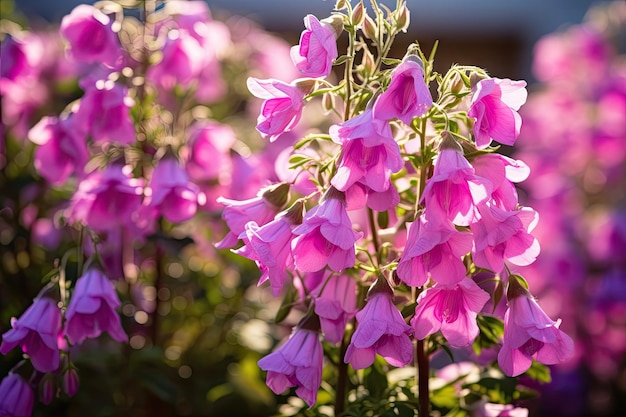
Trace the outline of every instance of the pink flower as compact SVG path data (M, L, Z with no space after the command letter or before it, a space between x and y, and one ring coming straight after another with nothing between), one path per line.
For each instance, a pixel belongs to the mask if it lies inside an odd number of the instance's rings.
M199 190L198 186L190 181L186 173L173 156L166 155L163 159L161 159L153 171L150 183L151 196L148 204L153 207L157 208L163 217L169 221L175 223L182 222L188 220L194 216L199 205L203 205L206 200L205 195Z
M339 343L343 338L346 324L355 314L357 310L356 305L356 281L347 275L334 275L329 278L327 282L318 288L315 300L315 312L319 317L322 331L326 340L331 343Z
M76 369L71 365L63 375L63 390L68 397L72 397L78 392L79 386L79 378Z
M269 280L275 297L291 279L294 262L291 252L291 243L294 238L293 228L302 222L303 203L299 200L289 210L279 214L274 220L260 227L254 220L245 224L246 244L235 252L255 261L263 273L259 281L259 285Z
M64 17L61 23L60 30L63 37L69 42L72 55L76 60L91 63L102 63L109 66L113 66L121 56L121 47L117 35L112 29L113 21L106 14L92 6L86 5L79 5L68 15Z
M0 415L8 417L31 417L34 403L34 393L31 387L23 377L16 373L10 372L0 383Z
M353 231L351 222L347 214L344 194L331 188L317 206L305 214L303 224L293 229L293 233L299 236L292 243L292 252L296 268L302 272L317 272L327 266L334 271L338 271L354 266L356 257L355 252L355 242L362 236Z
M233 200L222 197L217 198L217 202L226 206L223 211L222 216L229 229L227 236L220 242L215 245L221 249L233 247L237 244L239 238L245 231L245 227L248 222L254 221L257 225L262 226L271 221L283 205L287 202L289 189L289 184L281 183L270 188L259 191L257 197L241 201Z
M475 412L474 417L528 417L529 411L528 409L519 407L509 404L503 404L485 403L480 405L482 407Z
M232 164L229 155L229 153L237 140L234 132L230 126L211 121L196 122L191 128L189 134L189 145L185 166L190 178L196 181L202 181L219 179L230 174L232 170Z
M315 78L328 76L332 69L332 64L338 55L336 43L336 31L330 23L321 23L315 16L308 14L304 19L306 30L302 32L299 45L295 46L291 48L291 57L293 62L301 73L308 77Z
M27 82L37 78L40 74L44 49L40 38L26 32L19 32L14 35L7 35L0 46L0 86L8 82Z
M489 299L489 294L481 289L471 278L466 278L452 286L445 286L438 284L420 293L417 300L418 304L416 308L415 315L411 320L411 324L415 332L415 337L420 340L440 330L451 346L459 347L470 345L478 335L479 331L476 321L477 314Z
M441 284L448 285L453 285L465 278L466 268L461 258L472 249L472 234L457 231L451 223L427 221L427 216L421 215L417 223L407 223L408 235L407 242L397 268L397 274L404 282L411 286L421 286L425 284L429 277Z
M285 344L272 353L259 360L258 364L261 369L268 371L266 381L269 388L276 394L280 394L290 387L297 387L296 394L306 402L311 407L315 404L317 397L317 392L321 384L323 361L323 349L318 331L297 327Z
M389 188L384 191L380 192L373 190L363 183L363 179L361 179L348 188L345 193L346 203L346 207L348 211L360 209L366 206L375 211L382 212L395 209L400 200L399 194L394 185L390 184Z
M536 225L538 220L537 212L527 207L523 207L518 210L510 211L505 211L494 205L484 205L478 208L481 215L481 219L470 225L474 238L473 260L477 266L491 270L497 273L504 269L504 259L518 266L525 266L534 262L540 251L539 243L530 233Z
M33 303L22 315L19 319L13 318L11 324L12 328L2 335L2 343L0 347L0 353L5 355L16 346L20 346L23 352L29 356L34 368L41 372L54 372L59 366L59 356L58 339L61 332L61 311L54 300L44 295L36 298Z
M539 362L548 365L564 362L574 354L574 344L571 338L559 329L560 319L556 322L550 319L537 303L535 299L522 287L514 276L509 277L508 306L504 319L504 335L503 344L498 356L498 363L505 374L509 376L518 376L530 368L533 358ZM515 289L516 294L511 295L511 288Z
M390 178L392 173L397 172L403 167L403 162L398 145L393 138L389 123L372 118L372 110L368 110L363 113L345 122L330 128L330 134L334 141L341 144L343 148L339 159L337 171L331 182L339 191L345 191L359 180L370 189L376 192L385 192L391 185Z
M115 163L109 165L102 171L97 171L91 174L80 182L77 190L72 199L71 218L75 221L81 221L96 231L101 232L107 231L120 226L127 226L138 220L134 217L142 204L143 192L143 179L136 179L131 177L131 166L123 166Z
M478 219L477 205L486 201L491 193L491 184L485 179L475 175L474 170L463 154L455 149L442 148L435 163L433 176L427 181L422 198L428 211L429 219L448 219L456 225L466 226Z
M425 82L423 68L421 62L417 62L418 58L414 56L410 56L394 69L391 75L391 82L388 88L376 101L373 108L373 117L382 120L389 120L397 118L407 124L410 124L413 118L423 116L432 105L433 101L428 87Z
M508 79L487 78L479 81L474 88L468 115L476 119L473 129L477 148L483 149L490 145L492 139L505 145L513 145L520 132L522 120L517 111L525 102L527 97L526 81L512 81Z
M347 349L344 361L351 364L354 369L363 369L369 367L374 362L376 354L381 355L390 364L397 367L403 367L412 361L413 355L413 348L409 335L411 331L411 327L405 323L401 313L394 305L392 299L393 292L385 280L380 279L369 292L366 306L356 314L358 326L352 336L351 342ZM381 290L376 290L377 284Z
M34 165L38 172L49 182L54 185L62 185L70 175L75 174L79 177L83 176L84 169L89 157L86 141L78 136L75 131L75 115L67 119L58 119L54 117L44 117L29 131L28 136L31 141L39 145L35 151L34 160Z
M81 98L79 107L74 117L74 123L81 133L88 135L96 142L107 143L132 144L136 140L135 129L129 111L134 104L134 100L129 96L126 88L109 80L96 80L95 85L91 85L86 88L85 95Z
M518 195L513 183L517 183L525 180L530 175L530 168L522 161L512 159L496 153L492 153L479 156L472 161L472 165L477 175L486 179L492 184L492 188L491 199L495 202L498 207L508 211L515 210L518 204Z
M111 281L100 271L96 269L89 269L78 279L66 313L65 333L72 344L81 344L86 338L96 338L106 331L116 341L124 343L128 337L122 328L119 314L115 311L121 304Z
M304 103L305 93L294 83L288 84L274 79L260 80L250 77L247 81L248 88L253 95L259 98L265 99L258 119L257 130L261 133L264 138L269 138L271 142L277 139L280 135L293 129L300 119Z

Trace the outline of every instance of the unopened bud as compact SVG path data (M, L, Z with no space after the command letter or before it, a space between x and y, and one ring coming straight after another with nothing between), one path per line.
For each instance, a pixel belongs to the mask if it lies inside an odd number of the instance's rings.
M280 208L284 206L288 200L290 188L290 183L283 182L278 184L271 186L265 189L262 194L262 197L275 207Z
M361 28L365 37L373 40L377 38L377 28L372 18L371 18L366 14L365 13Z
M404 3L400 10L397 11L397 29L400 31L406 32L408 27L410 23L410 12L407 7Z
M64 374L63 377L63 390L69 397L73 397L77 393L79 386L79 378L76 369L71 365Z
M455 94L460 94L466 87L465 83L461 75L457 72L455 72L450 81L450 91Z
M330 114L333 110L335 108L334 97L332 94L324 94L323 96L322 103L325 114Z
M365 16L365 10L362 2L361 0L353 10L351 18L351 22L354 27L355 27L359 26L362 22Z
M359 69L360 69L364 78L369 78L373 73L375 69L375 64L374 57L368 49L364 48L361 64Z
M345 0L337 0L337 1L335 5L335 10L341 10L346 8L347 6L347 1Z
M46 374L46 376L41 380L40 385L40 401L45 405L49 405L52 401L56 395L56 386L53 374Z

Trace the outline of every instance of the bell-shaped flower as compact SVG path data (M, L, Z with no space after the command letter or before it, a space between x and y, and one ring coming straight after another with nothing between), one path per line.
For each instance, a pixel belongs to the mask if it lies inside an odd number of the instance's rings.
M12 318L11 323L12 328L3 334L0 352L5 355L16 346L20 346L23 352L29 356L34 368L41 372L54 372L59 366L59 356L58 339L61 333L61 311L56 301L44 294L37 297L31 305L22 315L19 319Z
M373 107L373 117L377 119L386 121L396 118L408 125L412 122L413 118L423 116L433 104L432 97L424 78L423 66L418 57L410 55L391 72L391 81L388 87L376 101Z
M366 206L374 211L383 212L390 210L394 210L400 200L400 196L394 185L392 184L384 191L380 192L373 190L363 183L363 179L361 179L348 188L345 193L346 201L346 207L348 211L361 209Z
M295 81L290 84L273 79L261 80L250 77L247 81L247 86L249 90L254 96L264 99L256 128L264 138L269 138L272 142L282 134L291 131L297 124L301 117L304 101L305 94L308 90L300 87Z
M44 50L42 39L25 31L14 34L7 34L0 45L0 91L4 93L3 88L5 83L10 82L27 82L36 79L41 73Z
M486 204L479 207L481 218L470 226L474 236L474 247L472 253L474 262L477 266L491 270L498 273L504 269L504 259L518 266L525 266L534 262L540 251L540 247L536 238L530 234L538 222L538 213L526 206L514 211L506 211L494 205Z
M305 319L305 322L298 325L285 343L276 350L258 361L259 367L267 372L266 384L275 394L280 394L290 387L296 387L296 394L301 398L311 407L316 403L318 390L322 380L323 356L323 348L320 339L318 316L313 315Z
M76 192L72 198L72 202L70 218L74 221L81 221L94 230L100 232L104 232L120 226L128 226L131 222L135 221L134 216L141 206L144 192L143 179L132 178L132 167L114 163L109 165L103 171L95 171L81 181Z
M358 325L352 336L351 342L345 354L344 361L351 364L354 369L363 369L369 367L374 361L377 354L381 355L390 364L397 367L403 367L413 360L413 346L410 338L411 328L404 320L401 313L393 303L393 291L384 278L379 278L369 291L365 307L356 314Z
M185 168L190 178L196 181L202 181L219 180L221 176L232 171L232 163L228 154L237 140L234 132L230 126L212 121L195 122L189 130L189 139L186 157Z
M304 17L304 22L306 29L302 32L299 45L292 47L291 51L291 58L294 64L303 75L313 78L322 77L329 75L332 69L332 64L338 55L336 41L336 32L333 26L330 22L321 22L314 16L310 14Z
M136 140L135 129L129 112L135 101L128 94L128 89L110 80L98 80L92 85L85 86L85 95L80 99L79 106L74 117L74 124L81 134L89 135L95 142L106 143L132 144Z
M72 55L76 60L88 63L102 63L109 66L114 66L122 56L122 49L116 33L112 30L114 20L100 10L90 5L80 5L73 9L71 13L63 18L61 23L60 30L62 36L67 40L70 45L70 50Z
M479 333L476 317L490 297L488 293L483 290L470 278L465 278L453 286L446 286L439 284L425 290L418 296L415 314L411 320L411 324L415 332L415 337L420 340L440 330L451 346L458 347L466 346L472 343Z
M38 145L34 154L34 165L40 175L53 185L59 185L64 183L70 175L75 174L79 177L83 176L84 168L89 158L86 141L78 136L75 131L74 116L67 119L58 119L54 117L44 117L29 131L28 136L30 140Z
M152 175L149 185L151 192L148 205L157 208L161 215L170 222L176 223L188 220L194 216L198 207L204 204L206 200L205 194L200 191L198 186L190 181L185 171L171 154L162 158L154 169Z
M354 266L356 258L355 242L362 236L353 231L351 222L346 210L344 194L331 187L322 199L319 204L306 213L302 224L293 229L293 233L299 236L292 243L292 252L296 268L302 272L313 272L321 270L327 266L334 271L338 272L344 269Z
M222 218L228 226L229 231L222 241L218 242L215 246L221 249L230 248L236 245L239 239L245 232L246 223L253 221L260 227L271 221L282 207L288 201L289 188L289 184L285 183L279 183L279 184L260 190L257 196L253 198L241 201L228 199L220 196L216 201L225 206L222 214Z
M11 372L0 381L0 415L8 417L31 417L34 403L34 391L26 380L17 373Z
M483 149L488 147L492 140L508 145L513 145L520 133L522 120L517 111L527 101L526 81L514 81L507 79L488 78L481 80L472 88L473 92L468 112L468 116L475 119L473 130L477 149Z
M473 240L470 233L457 231L453 224L449 222L438 222L428 221L427 216L422 215L416 223L407 223L408 235L404 251L398 264L397 271L398 277L410 286L421 286L425 284L429 277L442 285L453 285L465 278L466 268L462 260L463 256L470 252Z
M538 362L548 365L564 362L572 356L574 351L574 344L571 338L559 329L561 320L554 321L550 319L527 290L520 284L516 276L509 276L509 288L507 292L508 306L504 319L504 335L503 344L498 355L498 364L505 374L509 376L518 376L530 368L533 358Z
M339 343L343 338L346 325L350 319L354 316L357 310L356 303L356 295L357 289L355 280L344 274L332 276L315 291L315 313L319 316L322 330L325 340L331 343Z
M295 236L292 230L302 222L303 212L303 203L300 199L290 209L277 215L274 220L262 226L253 221L248 222L245 226L244 246L235 252L256 262L262 274L258 284L260 285L269 280L275 297L291 280L294 263L291 251L291 243Z
M96 338L106 331L115 341L124 342L128 339L121 325L120 317L116 310L121 304L112 282L102 272L95 268L90 268L78 279L66 312L65 333L72 344L81 344L86 338Z
M438 218L447 219L460 226L467 226L479 217L476 207L487 200L491 194L491 185L489 181L476 175L473 168L460 151L455 143L451 145L452 138L444 139L435 163L433 175L426 183L422 199L428 211L429 218L433 219Z
M512 159L497 153L491 153L479 156L472 160L472 165L475 171L475 174L488 180L492 185L491 199L496 205L505 210L515 210L518 204L518 195L513 183L523 182L530 175L530 168L522 161Z

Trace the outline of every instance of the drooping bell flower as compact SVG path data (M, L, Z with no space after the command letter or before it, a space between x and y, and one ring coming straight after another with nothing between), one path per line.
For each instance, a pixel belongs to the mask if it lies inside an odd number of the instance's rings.
M492 185L491 200L500 208L510 211L515 210L518 204L518 195L514 183L522 182L530 175L530 168L522 161L512 159L497 153L491 153L489 154L481 155L471 161L472 167L474 168L475 174L488 180Z
M235 252L256 262L262 274L258 284L260 285L269 280L275 297L291 280L294 261L291 252L291 242L297 236L292 232L296 226L302 223L303 211L303 201L299 200L286 211L277 215L274 220L262 226L253 221L248 222L245 226L244 246Z
M401 313L393 303L393 291L385 278L379 278L372 286L368 293L366 305L356 315L358 325L353 335L343 360L355 369L363 369L369 367L374 361L377 354L381 355L390 364L397 367L403 367L413 360L413 346L409 336L411 332L411 327L405 323Z
M350 319L354 316L357 310L356 291L357 293L356 281L346 274L332 276L315 291L315 312L319 316L322 330L325 340L331 343L339 343L343 338L346 325Z
M392 72L390 85L376 101L373 107L373 118L387 121L396 118L408 125L412 122L413 118L423 116L432 105L433 101L429 90L424 78L424 74L423 65L418 57L414 55L408 55Z
M114 20L100 10L90 5L80 5L73 9L71 13L63 18L61 23L60 30L62 36L69 42L71 54L76 60L88 63L101 63L110 66L114 66L122 56L122 49L116 33L113 30L113 26Z
M176 223L188 220L194 216L199 206L201 206L206 202L206 198L197 185L190 181L185 171L178 163L175 156L166 154L158 163L154 169L152 175L149 185L151 192L148 205L155 207L164 218L171 222Z
M223 173L232 171L232 163L228 154L237 140L234 132L230 126L212 121L195 122L189 130L189 139L185 165L185 168L190 178L196 181L201 181L218 180Z
M3 85L8 82L12 83L17 82L27 82L38 77L40 73L44 49L41 39L27 32L19 32L11 35L7 34L0 46L0 91L4 92Z
M429 219L447 219L460 226L467 226L480 217L476 206L488 200L491 193L491 183L487 180L476 175L473 168L464 156L460 147L452 137L444 134L444 139L441 145L439 154L435 162L433 175L426 183L422 199L428 211Z
M416 223L407 223L408 234L407 242L397 268L397 273L401 280L411 286L421 286L425 284L429 277L441 284L448 285L453 285L465 278L466 268L462 260L463 256L471 251L473 238L471 234L457 231L453 224L449 222L438 222L428 221L426 216L422 215Z
M332 187L331 187L321 200L319 204L306 213L302 225L294 228L293 233L299 236L292 243L292 252L296 268L302 272L313 272L321 270L327 266L334 271L338 272L355 265L356 255L355 243L362 235L353 231L351 222L346 210L344 194Z
M95 268L90 268L77 281L66 314L65 333L72 344L81 344L86 338L97 338L104 332L108 333L113 339L121 343L127 341L127 336L121 325L120 317L116 310L121 304L112 282L102 272Z
M321 23L315 16L308 14L304 19L306 30L302 32L299 45L292 47L290 53L292 61L297 68L304 76L313 78L322 77L329 75L332 69L332 64L338 55L336 41L337 34L334 23L325 19ZM341 26L338 30L342 30Z
M61 311L56 301L43 292L48 290L44 289L18 320L13 318L11 324L12 328L3 334L0 352L5 355L16 346L20 346L23 352L29 356L34 368L41 372L54 372L59 366L59 354L58 339L61 333Z
M498 364L505 374L509 376L518 376L530 368L533 359L548 366L566 361L574 354L574 342L569 336L559 329L561 320L554 321L548 317L528 291L521 284L515 275L510 275L509 280L509 287L507 292L508 306L504 319L504 333L503 344L498 355Z
M460 347L470 345L478 335L479 329L476 320L477 315L489 299L489 294L483 290L471 279L467 277L453 286L446 286L439 284L425 290L418 296L415 314L411 321L411 325L415 332L415 337L420 340L440 330L451 346Z
M316 403L318 390L321 384L323 361L323 349L320 339L319 326L319 319L313 314L304 319L295 329L287 341L276 350L258 361L259 367L267 372L266 384L275 394L280 394L290 387L296 387L296 394L301 398L311 407Z
M483 149L488 147L492 140L508 145L513 145L520 132L522 120L517 111L527 101L526 81L512 81L508 79L487 78L479 81L472 89L473 93L468 113L469 117L475 118L473 130L477 149Z
M271 221L288 200L289 190L289 183L280 183L273 186L260 190L257 196L253 198L241 201L228 199L220 196L216 201L225 206L222 216L229 229L228 234L219 242L215 246L221 249L231 248L236 245L240 237L245 231L245 227L248 222L254 221L258 226L262 226Z
M17 373L11 372L0 381L0 415L10 417L31 417L34 403L34 394L33 390L26 380Z
M84 168L89 158L86 140L76 134L75 115L67 119L59 119L55 117L44 117L29 131L28 138L39 146L35 149L34 160L34 165L40 175L53 185L61 185L73 174L82 177L84 173Z
M272 142L282 134L291 131L297 124L301 117L302 111L304 104L304 98L311 88L310 82L299 82L297 80L289 84L273 79L261 80L250 77L247 81L247 86L249 90L254 96L264 99L256 128L264 138L268 138Z

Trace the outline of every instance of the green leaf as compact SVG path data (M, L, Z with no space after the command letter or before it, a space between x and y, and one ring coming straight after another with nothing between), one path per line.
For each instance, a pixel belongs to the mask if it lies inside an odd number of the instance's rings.
M288 315L294 305L298 295L295 287L291 286L285 295L275 317L275 323L277 324L283 321Z
M374 365L366 369L365 373L364 386L369 390L370 397L377 399L381 399L384 393L387 388L388 384L387 378L385 373L383 373L379 363L375 361Z
M385 212L379 212L377 216L377 220L378 224L381 229L385 229L388 227L389 223L389 216L387 211L383 211Z
M549 368L545 365L533 360L531 367L526 371L525 375L535 380L543 383L547 383L551 382L551 373Z
M459 405L459 401L457 392L457 388L453 385L446 385L438 389L433 390L430 399L433 404L439 407L448 408L448 409L458 407Z
M297 154L293 154L289 159L289 169L295 169L300 167L313 160L314 159L310 157L305 155Z
M401 61L403 60L392 58L382 58L382 62L387 65L392 66L396 66L403 62Z
M335 59L335 60L333 63L333 65L339 65L347 61L350 57L349 55L342 55Z

